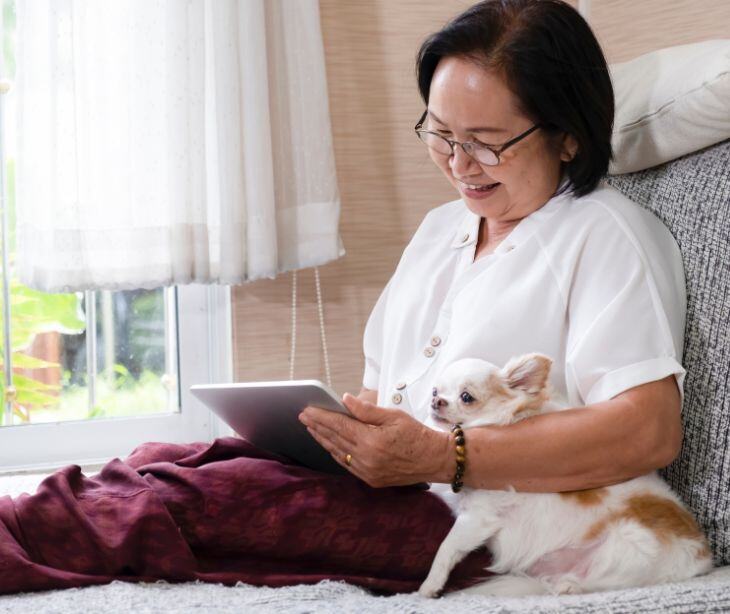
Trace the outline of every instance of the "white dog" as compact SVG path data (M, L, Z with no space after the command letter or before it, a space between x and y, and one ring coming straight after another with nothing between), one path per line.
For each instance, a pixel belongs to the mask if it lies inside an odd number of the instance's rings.
M493 555L493 564L486 569L499 574L463 592L508 596L577 593L633 587L685 579L711 570L713 560L704 536L678 497L655 472L609 487L561 493L539 493L479 490L465 487L455 495L447 484L432 484L432 491L445 499L456 516L455 523L437 552L429 574L418 591L422 596L435 597L443 588L453 567L473 549L485 543ZM449 365L441 374L433 391L430 425L445 430L460 422L465 432L467 465L469 461L468 428L486 425L506 425L542 412L567 408L552 401L548 378L552 360L539 354L531 354L511 359L503 369L479 359L461 359Z

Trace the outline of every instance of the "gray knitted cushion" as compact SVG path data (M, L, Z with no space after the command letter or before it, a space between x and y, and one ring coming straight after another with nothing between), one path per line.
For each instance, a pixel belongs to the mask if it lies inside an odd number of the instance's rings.
M637 173L608 177L608 182L634 201L657 215L672 232L683 254L688 300L683 363L687 371L683 412L684 440L680 456L661 473L692 509L709 537L717 564L730 564L730 139L721 143L663 165Z

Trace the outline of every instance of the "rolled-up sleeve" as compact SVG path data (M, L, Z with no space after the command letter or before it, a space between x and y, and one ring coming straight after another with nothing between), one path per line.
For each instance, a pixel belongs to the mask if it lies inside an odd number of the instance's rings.
M374 390L378 389L382 361L385 314L392 277L381 292L368 318L363 335L363 351L365 363L362 385L366 388Z
M566 352L566 374L569 388L573 388L586 405L607 400L633 387L674 375L682 398L685 370L681 365L682 348L675 345L683 336L684 320L685 288L676 283L660 288L643 251L626 236L615 233L601 238L600 245L586 246L571 289L569 301L569 329ZM682 318L668 317L667 301L675 301L674 312L682 304ZM676 258L672 252L667 258Z

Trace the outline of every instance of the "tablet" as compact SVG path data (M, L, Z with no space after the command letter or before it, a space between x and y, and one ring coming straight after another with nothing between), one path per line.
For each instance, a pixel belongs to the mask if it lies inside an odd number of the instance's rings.
M318 380L289 380L197 385L190 386L190 392L214 412L239 435L258 447L289 458L308 467L329 473L344 474L349 472L334 460L331 455L312 437L297 416L308 404L352 416L334 391Z

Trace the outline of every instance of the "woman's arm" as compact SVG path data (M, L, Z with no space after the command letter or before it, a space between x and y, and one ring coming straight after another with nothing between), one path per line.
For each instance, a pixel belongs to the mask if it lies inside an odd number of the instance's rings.
M679 453L682 436L679 393L674 375L630 389L607 401L580 408L535 416L508 426L495 426L466 430L467 460L463 484L476 488L503 489L509 484L519 491L552 492L579 490L618 483L668 465ZM446 482L451 480L455 465L455 454L452 450L433 481ZM453 436L449 433L449 449L453 448Z
M682 435L679 392L673 375L664 379L635 387L607 401L580 408L532 417L508 426L477 427L466 431L466 470L463 483L474 488L503 489L510 484L517 490L536 492L556 492L586 489L621 482L666 465L679 453ZM314 407L305 408L300 417L315 438L344 466L344 458L349 452L353 458L349 470L372 486L378 487L409 484L423 481L448 483L452 480L455 469L454 437L451 433L430 429L401 410L381 408L346 394L344 401L357 419Z

